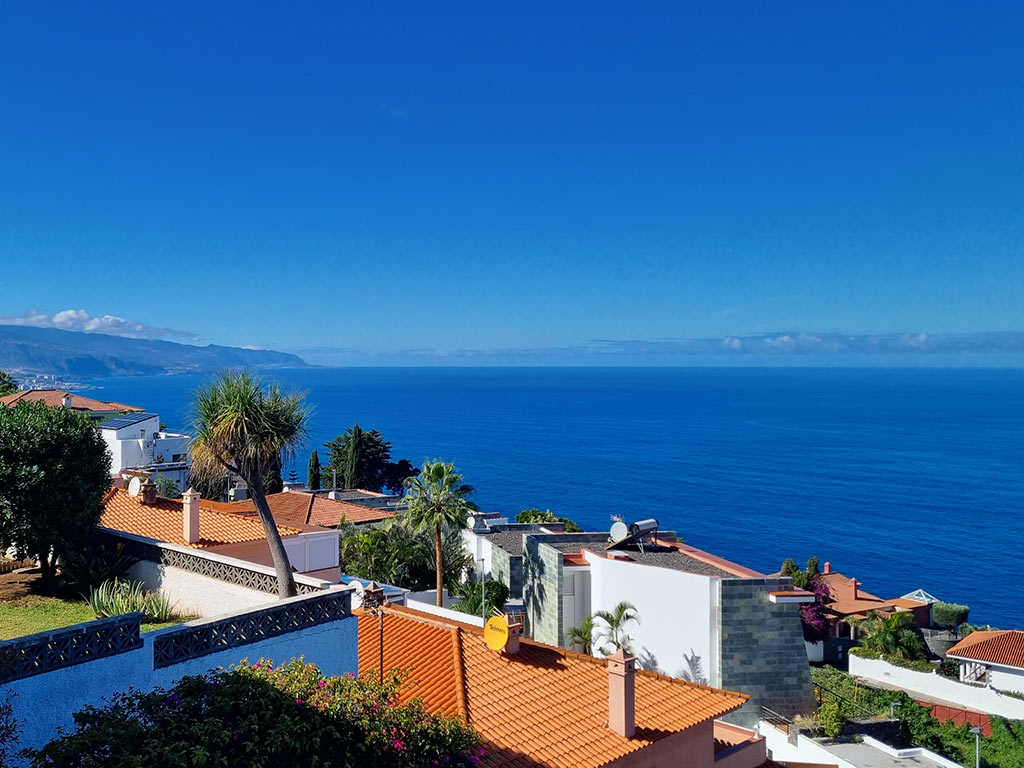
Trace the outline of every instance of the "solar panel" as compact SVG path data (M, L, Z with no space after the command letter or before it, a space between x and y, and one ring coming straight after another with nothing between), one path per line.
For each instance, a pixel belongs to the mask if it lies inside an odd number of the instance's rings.
M146 413L133 413L114 418L99 424L100 428L119 429L133 425L152 418L158 418L158 414Z

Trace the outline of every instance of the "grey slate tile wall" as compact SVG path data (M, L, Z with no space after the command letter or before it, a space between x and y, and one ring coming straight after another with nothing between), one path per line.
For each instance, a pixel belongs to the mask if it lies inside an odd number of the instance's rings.
M525 605L530 636L537 641L556 646L562 646L562 633L563 609L561 585L562 571L562 553L532 537L527 537L523 556L523 598Z
M523 558L519 556L513 556L498 547L492 547L491 556L491 571L493 578L505 584L509 589L511 598L522 598L523 582Z
M744 708L723 719L745 726L754 726L762 707L767 707L784 716L814 712L815 702L809 666L804 645L798 603L778 604L770 602L768 592L793 589L791 578L784 578L720 579L720 602L719 623L721 688L748 693L751 697Z

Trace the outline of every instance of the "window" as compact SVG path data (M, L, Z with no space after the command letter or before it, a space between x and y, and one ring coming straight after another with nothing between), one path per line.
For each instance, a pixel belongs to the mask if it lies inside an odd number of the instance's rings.
M182 453L172 454L171 461L175 463L180 462L184 462L186 459L186 454Z
M574 595L574 574L570 573L563 573L562 580L562 595Z

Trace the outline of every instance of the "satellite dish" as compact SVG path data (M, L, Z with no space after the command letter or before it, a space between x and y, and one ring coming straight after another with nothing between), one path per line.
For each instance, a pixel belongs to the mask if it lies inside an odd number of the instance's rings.
M141 493L142 482L140 478L136 476L131 479L128 486L128 492L131 496L136 497Z
M610 532L610 537L613 542L617 542L623 540L628 536L629 530L625 523L621 521L615 521L611 527Z
M492 616L486 623L484 629L484 637L486 646L494 651L499 651L505 648L509 637L509 629L508 624L503 616Z
M474 516L471 515L467 517L467 525L469 529L476 529L476 521Z

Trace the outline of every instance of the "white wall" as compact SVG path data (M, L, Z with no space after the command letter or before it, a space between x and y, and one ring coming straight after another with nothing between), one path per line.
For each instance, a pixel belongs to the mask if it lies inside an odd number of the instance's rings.
M683 654L699 656L706 681L712 685L720 685L717 629L718 619L717 579L653 566L607 559L588 552L586 556L591 568L591 611L612 610L620 601L628 601L636 607L641 624L629 624L628 633L633 639L634 651L640 659L651 653L656 659L659 670L676 677L687 667Z
M149 560L141 560L132 566L129 573L131 579L143 582L148 590L157 590L169 598L177 613L204 617L216 616L228 612L242 611L279 601L276 595L248 588L179 568L161 565ZM215 562L220 562L271 575L276 575L273 568L212 553L199 551L163 542L162 547L199 555ZM332 586L328 582L296 573L296 582L321 587Z
M283 542L291 564L297 571L306 572L335 567L339 565L339 530L325 530L302 533L293 537L284 538Z
M464 623L483 627L485 622L481 616L473 615L447 608L437 607L435 603L409 599L406 603L407 607L426 613L450 619Z
M22 723L19 747L40 747L55 736L57 727L73 728L73 713L88 705L100 705L114 693L126 691L130 686L146 692L158 686L169 687L183 676L199 674L220 666L226 667L245 659L268 658L280 663L301 656L318 666L327 675L339 675L358 672L357 618L350 617L197 658L161 669L153 669L153 640L162 633L173 632L174 627L143 634L144 646L139 649L7 683L3 690L13 692L14 714ZM290 600L300 601L310 596L301 596Z
M474 559L473 572L479 577L480 564L478 560L483 559L483 568L487 578L492 578L492 569L491 560L492 546L489 540L467 528L462 530L462 535L463 541L467 549Z
M941 676L935 673L919 672L896 666L879 659L866 659L850 653L849 658L849 673L856 676L885 683L900 688L917 697L926 700L930 697L961 706L965 709L1015 719L1024 719L1024 700L1001 694L991 688L970 685Z
M805 640L805 647L809 663L810 662L822 662L824 658L824 642L809 642Z
M791 743L788 735L780 731L765 721L760 721L757 729L760 735L764 737L772 760L780 762L788 761L824 765L834 765L838 768L858 768L858 767L832 753L806 736L800 735L795 739L796 743Z
M591 577L589 567L564 566L563 571L563 635L567 636L570 630L578 625L584 618L592 613L591 606ZM571 594L567 594L567 589L571 590Z
M1015 670L1011 668L1005 668L992 666L989 672L989 679L991 687L1001 690L1024 693L1024 670Z

